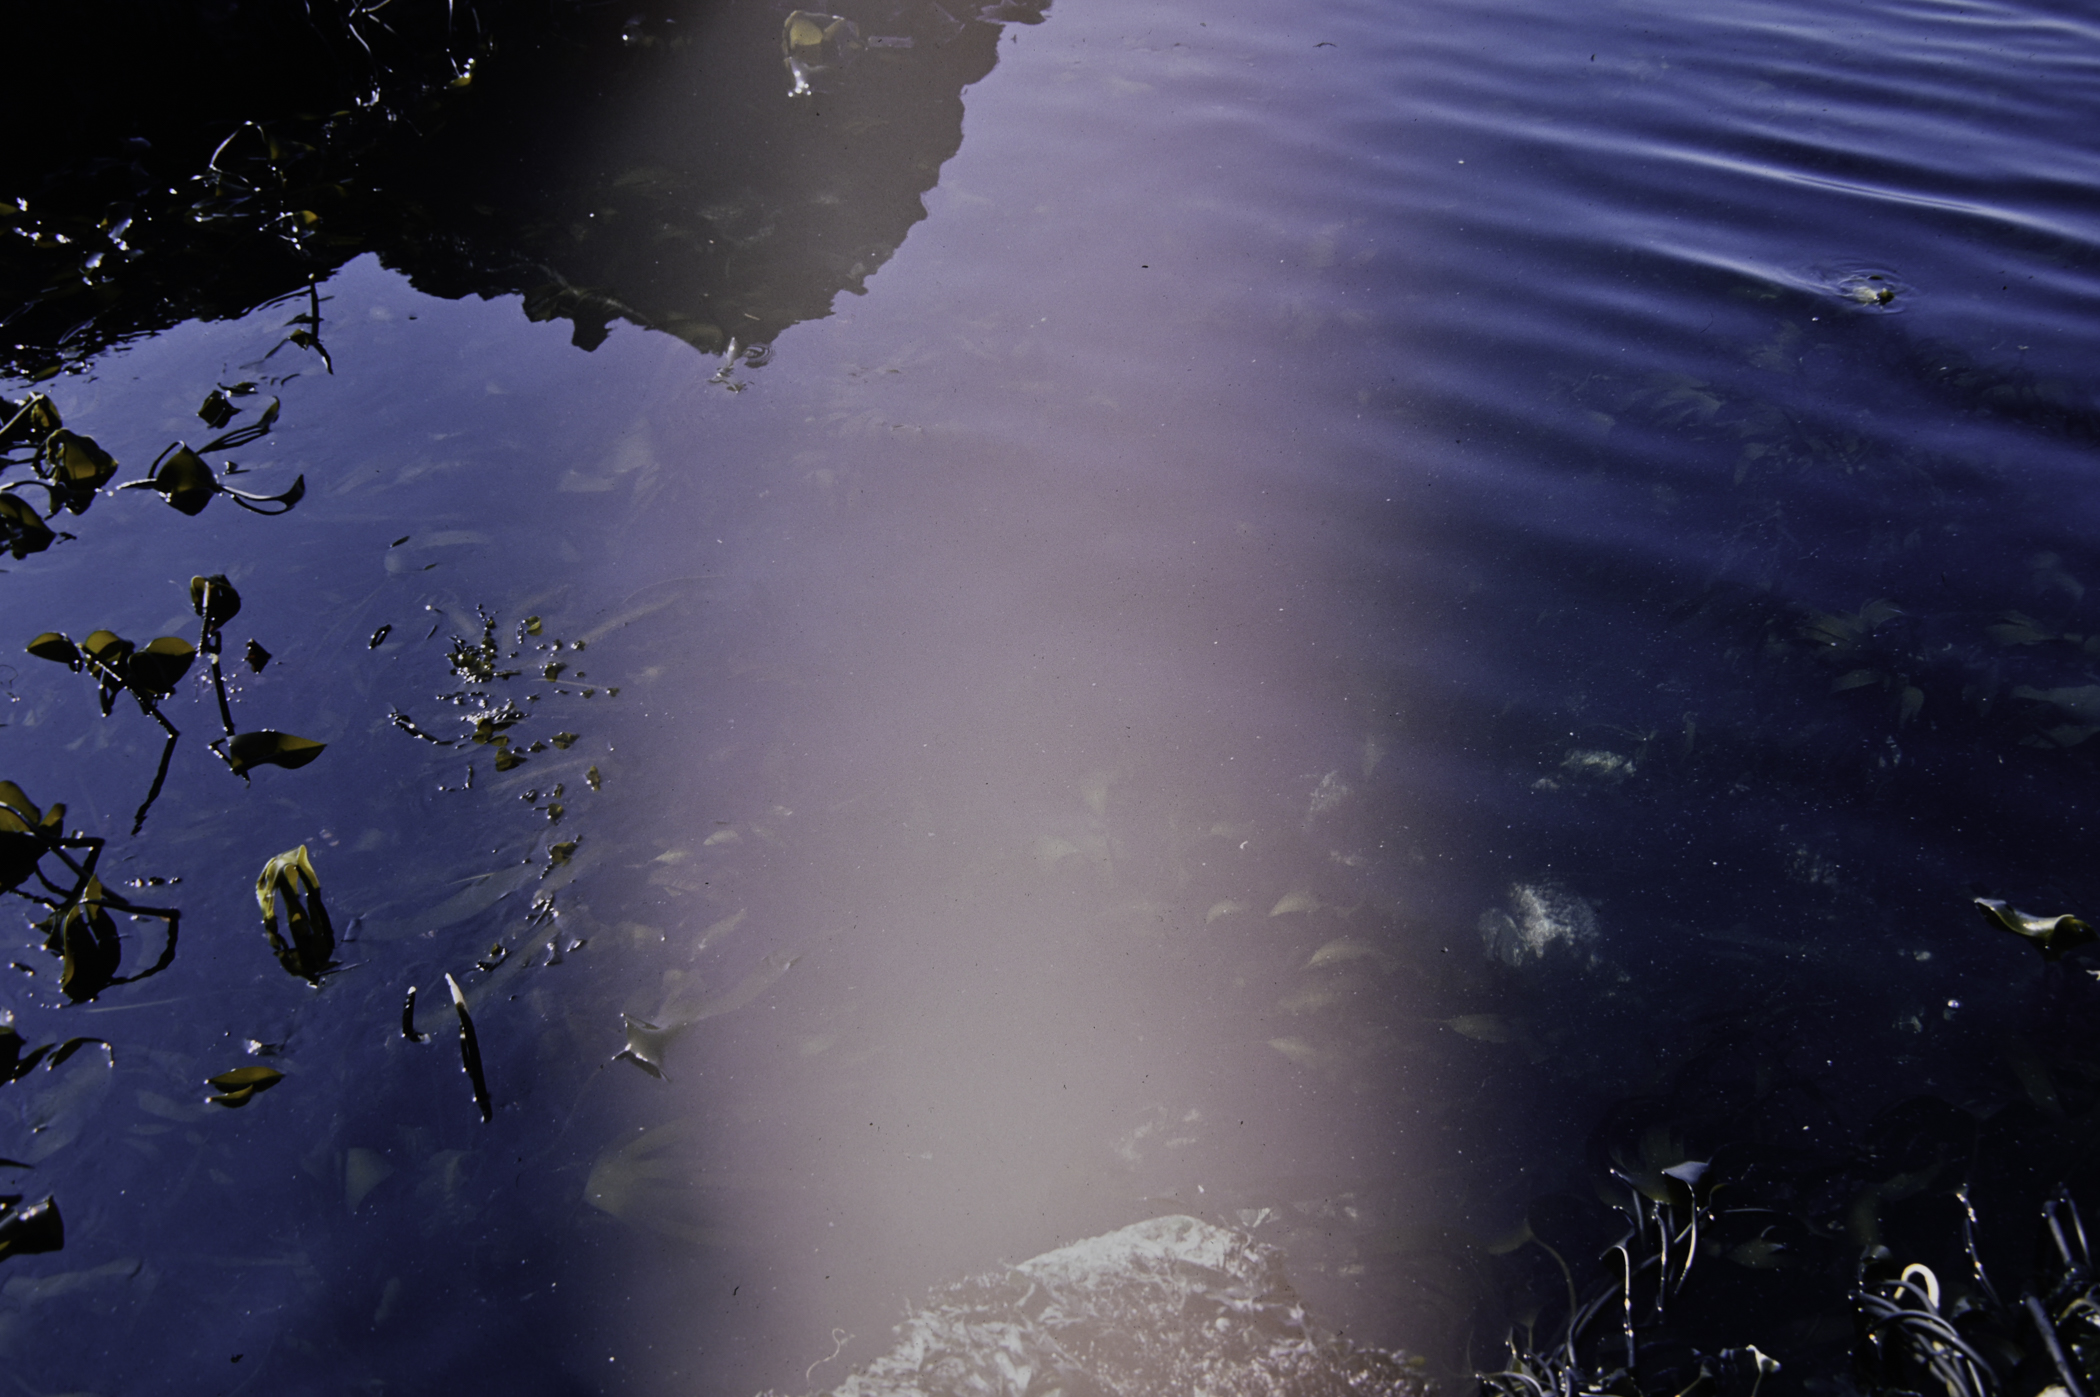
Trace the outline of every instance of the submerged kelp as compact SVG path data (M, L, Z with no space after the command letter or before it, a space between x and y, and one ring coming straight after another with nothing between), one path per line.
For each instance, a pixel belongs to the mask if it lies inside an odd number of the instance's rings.
M2042 1390L2092 1391L2100 1373L2090 1318L2100 1301L2077 1200L2100 1196L2091 1145L2100 1117L2100 1042L2083 1020L2096 995L2086 971L2049 967L2033 1039L2002 1045L1996 1088L1958 1102L1927 1094L1885 1105L1862 1123L1782 1041L1725 1037L1675 1070L1652 1093L1618 1102L1592 1135L1584 1176L1567 1191L1532 1199L1515 1231L1485 1248L1500 1259L1499 1310L1511 1328L1506 1366L1485 1365L1484 1390L1513 1397L1547 1391L1635 1393L1857 1390L1882 1394L1943 1388L1956 1397Z

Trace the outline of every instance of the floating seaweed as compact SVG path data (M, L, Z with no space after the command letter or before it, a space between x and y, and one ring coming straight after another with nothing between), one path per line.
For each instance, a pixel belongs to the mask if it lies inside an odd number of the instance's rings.
M268 859L256 882L256 896L272 953L284 969L318 987L324 974L334 968L335 934L306 845ZM279 932L279 908L285 913L285 931Z

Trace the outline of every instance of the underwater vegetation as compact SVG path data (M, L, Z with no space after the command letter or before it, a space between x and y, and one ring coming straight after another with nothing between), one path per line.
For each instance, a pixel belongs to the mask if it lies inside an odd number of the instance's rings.
M2041 1006L2034 1038L2003 1048L2015 1089L1958 1102L1923 1094L1885 1105L1856 1127L1812 1072L1788 1064L1785 1044L1744 1036L1723 1039L1666 1075L1653 1092L1614 1104L1592 1134L1577 1184L1531 1200L1515 1229L1486 1245L1508 1334L1501 1361L1481 1365L1482 1392L1504 1397L1565 1393L1652 1394L1852 1391L1978 1397L2047 1391L2089 1393L2100 1380L2100 1285L2077 1200L2095 1197L2095 1139L2100 1127L2100 1039L2089 1027L2096 971L2064 958L2092 939L2077 917L2029 917L1978 898L1985 928L2016 933L2039 952Z

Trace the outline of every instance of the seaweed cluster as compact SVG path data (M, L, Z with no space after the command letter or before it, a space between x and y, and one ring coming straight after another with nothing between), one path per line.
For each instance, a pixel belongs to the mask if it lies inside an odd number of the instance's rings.
M2094 1140L2100 1132L2100 1044L2082 1022L2092 971L2074 968L2030 929L2078 919L2024 917L1990 900L1978 900L1987 923L2027 938L2045 957L2036 1037L2002 1047L2012 1091L1957 1101L1921 1094L1885 1107L1856 1130L1813 1072L1788 1068L1783 1047L1722 1042L1687 1062L1651 1093L1618 1102L1592 1136L1582 1185L1532 1200L1518 1228L1491 1246L1509 1329L1506 1357L1480 1380L1493 1397L1541 1397L1545 1392L1635 1394L1829 1392L1992 1397L2056 1389L2075 1397L2100 1385L2100 1287L2076 1198L2095 1196Z

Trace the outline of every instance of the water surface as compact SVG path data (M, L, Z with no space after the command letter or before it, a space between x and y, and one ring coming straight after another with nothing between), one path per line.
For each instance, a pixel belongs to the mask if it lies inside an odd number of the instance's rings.
M821 137L739 158L733 210L675 152L728 147L693 114L691 69L668 64L565 139L579 188L654 169L647 195L751 239L752 281L668 237L551 269L603 301L521 300L515 272L464 298L403 251L349 260L322 286L333 374L277 343L297 301L138 338L43 386L135 475L213 382L289 373L281 425L239 458L275 491L303 471L309 496L283 520L113 497L6 579L21 631L184 633L189 575L227 572L274 664L238 684L241 713L331 744L314 766L236 783L188 736L143 835L125 836L162 739L135 710L100 719L86 681L31 658L14 662L7 773L180 895L185 946L167 975L66 1008L28 931L11 1008L30 1042L94 1033L114 1046L10 1087L19 1187L62 1199L67 1249L10 1261L1 1326L14 1369L43 1389L129 1390L172 1364L210 1391L505 1382L531 1391L808 1390L879 1352L903 1303L938 1281L1167 1211L1196 1213L1276 1243L1322 1321L1465 1372L1506 1321L1489 1251L1536 1195L1572 1186L1602 1112L1709 1058L1807 1086L1821 1133L1925 1091L1983 1110L2034 1092L2020 1045L2050 1012L2033 953L1976 921L1979 892L2052 913L2092 905L2083 863L2095 681L2085 640L2092 401L2091 26L2044 6L1300 6L1059 3L1042 25L1007 24L960 92L960 136L884 187L839 152L876 48L812 98L789 99L770 20L680 51L738 71ZM318 993L269 962L247 887L262 859L305 841L347 942ZM463 691L525 708L513 745L578 734L499 773L490 747L419 744L390 718L459 738ZM435 989L449 970L468 988L498 1110L477 1120ZM288 1081L238 1113L202 1104L202 1077L246 1061L245 1040L281 1045ZM447 648L483 636L482 607L514 677L468 683ZM185 689L168 712L208 737L211 699ZM399 1001L414 983L430 1045L400 1037ZM1781 1356L1811 1372L1832 1341L1808 1335Z

